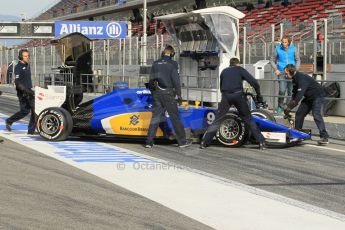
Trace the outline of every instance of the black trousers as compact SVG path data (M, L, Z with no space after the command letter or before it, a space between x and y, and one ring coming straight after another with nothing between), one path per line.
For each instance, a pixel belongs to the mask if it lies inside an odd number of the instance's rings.
M152 105L152 117L149 128L146 143L151 145L153 144L153 140L155 136L160 123L164 115L165 111L167 111L169 115L171 121L175 132L177 141L180 146L186 143L186 137L183 125L179 117L178 108L173 92L152 91L153 98Z
M253 136L259 143L264 142L264 138L254 121L252 120L250 111L246 100L243 92L239 92L235 93L222 93L222 99L219 105L216 116L214 121L208 128L205 134L204 133L203 141L205 145L210 145L215 135L219 128L223 118L228 112L230 107L233 105L237 108L239 115L242 119L244 123L248 125L251 130Z
M322 138L328 138L329 136L326 130L323 118L321 113L322 107L324 103L324 96L320 96L312 100L304 99L303 99L296 113L295 120L295 128L298 129L302 129L305 117L311 111L312 111L313 117L316 124L319 130L321 139Z
M28 132L34 132L35 130L35 114L34 101L34 97L25 97L22 95L18 95L19 103L20 107L20 111L16 113L7 119L6 122L10 124L14 124L13 123L22 119L26 116L31 112L30 120L29 123L28 128Z

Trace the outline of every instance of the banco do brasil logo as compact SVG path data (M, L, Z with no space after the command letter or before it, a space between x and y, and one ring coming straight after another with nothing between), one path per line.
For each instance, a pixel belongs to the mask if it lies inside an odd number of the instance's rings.
M139 114L138 116L136 115L132 115L130 118L130 124L135 125L137 125L139 122Z

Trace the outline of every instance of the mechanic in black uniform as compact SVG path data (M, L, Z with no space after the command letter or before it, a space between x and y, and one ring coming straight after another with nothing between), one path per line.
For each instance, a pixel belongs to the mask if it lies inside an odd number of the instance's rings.
M238 58L231 58L230 63L230 67L223 70L220 76L220 89L222 94L222 98L217 111L216 117L214 121L208 128L206 132L203 137L200 147L202 149L208 147L211 143L220 125L223 118L228 112L231 105L234 105L237 109L241 118L242 118L244 123L248 125L254 137L259 143L259 148L262 150L266 148L265 141L263 136L257 126L252 119L248 104L243 91L243 80L247 81L255 90L257 94L257 101L260 103L264 102L260 92L260 87L258 83L249 72L240 66L240 62Z
M166 110L167 111L172 122L178 144L180 148L186 147L192 144L191 140L186 141L186 136L183 125L179 118L177 102L175 98L176 96L180 104L182 102L180 81L177 62L173 61L172 58L175 54L173 46L167 46L162 53L162 57L154 62L151 69L149 84L153 99L152 104L152 117L148 132L148 136L146 142L146 148L151 148L154 144L153 140L156 134L157 129Z
M284 110L284 114L288 117L291 110L299 104L300 100L302 100L295 117L295 129L302 129L305 117L311 110L313 115L314 120L319 130L320 134L320 140L317 142L322 145L328 144L328 138L329 136L326 130L323 118L321 112L324 101L325 93L324 88L315 80L311 77L307 75L296 70L296 66L289 64L284 69L285 73L289 79L292 79L293 86L293 90L292 97L290 101ZM303 96L304 98L302 101Z
M7 119L6 120L6 128L8 131L12 131L11 125L15 122L23 118L31 112L30 120L28 127L28 134L31 135L35 133L35 123L34 100L34 92L32 88L31 72L29 63L30 55L28 49L21 49L18 56L19 60L18 64L15 67L14 73L15 77L15 82L18 99L19 99L20 111L16 113Z

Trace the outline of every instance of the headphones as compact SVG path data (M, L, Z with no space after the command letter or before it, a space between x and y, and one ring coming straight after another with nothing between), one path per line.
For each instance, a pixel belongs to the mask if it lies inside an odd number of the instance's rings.
M29 53L30 52L26 49L22 49L19 51L18 58L21 62L23 59L23 53L25 52Z
M174 49L171 45L167 45L162 53L162 56L164 56L167 50L168 51L170 52L170 56L172 59L175 55L175 51Z

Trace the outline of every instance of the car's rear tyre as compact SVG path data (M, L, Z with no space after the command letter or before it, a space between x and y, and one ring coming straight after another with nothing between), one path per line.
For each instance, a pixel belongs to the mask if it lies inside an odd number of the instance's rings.
M247 127L242 121L242 119L235 114L227 114L223 119L221 122L220 127L217 132L216 137L217 140L221 143L227 146L232 147L239 147L246 143L249 137L249 131Z
M73 126L73 121L71 116L69 112L63 108L57 107L53 107L43 110L39 115L37 121L37 130L40 136L48 140L53 141L60 141L64 140L71 134Z

